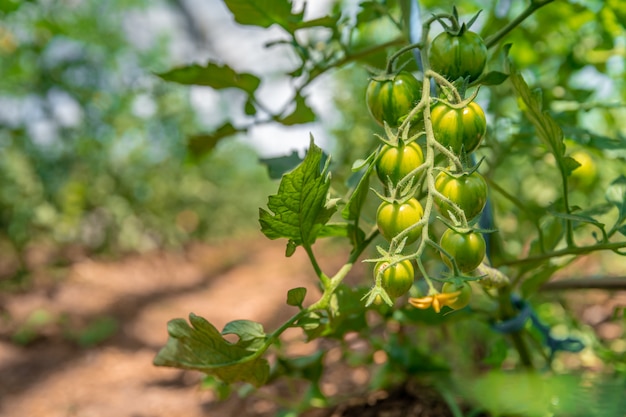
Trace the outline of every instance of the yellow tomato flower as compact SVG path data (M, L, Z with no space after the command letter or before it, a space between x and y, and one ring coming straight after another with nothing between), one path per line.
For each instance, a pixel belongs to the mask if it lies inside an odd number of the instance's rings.
M438 293L429 295L425 297L417 298L409 298L409 303L415 307L421 309L427 309L432 307L438 314L443 306L452 304L457 300L461 293L461 291L454 291L456 292L444 293Z

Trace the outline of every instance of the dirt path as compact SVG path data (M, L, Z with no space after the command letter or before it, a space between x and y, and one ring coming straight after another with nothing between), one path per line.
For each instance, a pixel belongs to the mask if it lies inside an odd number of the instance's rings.
M262 323L269 332L295 311L284 303L289 288L304 286L309 290L308 301L317 294L316 279L305 253L299 249L289 260L284 257L284 242L251 240L216 246L196 245L181 253L159 252L108 262L87 259L71 266L61 280L45 275L37 280L34 289L23 294L0 294L0 417L157 417L174 416L197 417L267 417L276 415L276 404L262 396L240 399L236 395L224 402L218 402L211 391L200 389L201 373L154 367L151 361L167 339L166 322L174 317L186 318L190 312L205 317L220 330L229 320L251 319ZM344 369L338 352L328 351L326 358L333 362L322 386L326 393L347 395L347 404L357 403L350 413L342 414L341 409L307 413L308 417L334 416L420 416L441 417L449 415L440 400L427 396L418 399L409 392L400 391L388 393L388 402L375 411L366 403L379 404L385 393L357 393L367 387L368 373L362 369ZM611 314L626 302L626 292L589 291L569 297L583 322L593 327L601 339L618 341L623 337L623 327L610 320ZM345 249L322 245L317 249L324 271L335 271L346 258ZM22 347L10 340L16 329L37 316L39 321L29 343ZM598 266L592 260L582 260L574 268L594 275ZM311 353L317 346L294 343L292 348L296 354ZM356 265L347 281L359 280L365 272L363 265ZM294 331L284 334L289 338L299 338L302 333ZM112 335L101 342L97 338L104 332ZM592 368L599 365L594 358L592 363L582 365ZM267 387L269 395L280 387ZM582 364L569 363L574 369Z
M159 253L133 257L117 262L99 262L87 260L72 267L66 280L57 284L44 286L26 294L5 297L4 306L12 319L0 329L0 416L63 417L69 416L98 417L110 416L127 417L262 415L272 411L272 405L262 401L232 401L216 405L211 393L197 388L202 374L152 366L152 359L167 340L166 321L176 317L187 317L190 312L206 317L218 328L235 319L253 319L272 329L294 310L285 304L286 290L299 286L307 287L310 295L316 293L315 277L303 252L299 251L289 260L284 259L284 242L260 241L219 247L196 246L183 254ZM93 348L81 348L64 333L64 329L84 327L104 318L120 326L114 336ZM16 323L24 323L36 309L58 319L41 327L38 338L25 348L10 342L8 335ZM335 254L338 266L343 254Z

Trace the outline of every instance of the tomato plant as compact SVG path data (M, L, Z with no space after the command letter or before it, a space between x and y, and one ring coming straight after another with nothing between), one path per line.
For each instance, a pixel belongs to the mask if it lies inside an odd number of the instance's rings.
M441 252L441 258L448 267L453 268L451 256L454 260L460 272L467 273L476 269L482 262L486 254L486 242L480 233L472 232L459 232L452 229L447 229L440 238L440 246L446 253Z
M385 144L382 148L376 164L376 171L379 178L383 184L387 184L389 178L393 185L397 185L399 181L409 174L424 163L424 157L420 145L414 141L406 145L403 143L395 147Z
M432 108L431 115L434 133L437 141L447 148L451 148L455 154L459 154L463 151L470 153L477 149L481 142L486 132L486 119L482 109L476 102L471 102L465 107L458 109L451 107L444 103L439 103Z
M482 38L474 32L466 30L457 34L451 33L446 31L435 37L429 50L429 57L431 66L434 71L443 75L451 81L468 77L470 82L476 81L482 74L487 61L487 48Z
M383 201L378 208L376 216L376 220L378 228L381 234L389 241L399 235L406 229L413 226L421 220L424 213L421 205L416 198L411 198L405 202L393 202ZM409 244L415 242L420 237L422 228L418 226L411 229L406 235L406 243Z
M337 68L338 87L350 89L334 97L347 119L333 127L342 134L336 144L341 158L331 160L312 138L304 160L294 156L267 163L279 171L280 183L258 215L262 233L270 239L286 239L286 256L301 250L309 259L321 293L308 300L304 287L295 287L287 293L287 304L296 310L286 322L267 334L259 323L239 320L220 331L196 316L170 324L170 341L157 358L157 363L204 370L228 383L243 381L258 386L276 378L276 369L295 369L298 363L316 364L308 397L324 403L319 385L323 364L319 357L296 362L280 349L282 332L299 327L308 342L324 337L344 344L346 333L370 346L366 358L383 351L387 363L377 381L397 381L426 369L444 369L455 379L456 364L482 372L485 366L531 369L549 369L559 350L578 353L583 343L575 337L559 341L549 333L553 324L567 328L570 317L556 317L548 326L534 310L539 294L557 272L582 255L625 256L626 246L626 177L620 175L603 185L603 200L587 204L576 190L577 176L586 172L573 161L586 162L563 142L565 133L575 135L574 146L590 150L599 158L607 150L619 156L625 147L616 123L610 137L589 132L590 120L577 121L590 105L591 90L579 94L568 88L584 74L532 67L534 86L527 83L517 65L540 48L544 62L550 58L551 43L544 39L525 46L524 35L512 30L551 0L535 0L522 11L512 8L511 15L482 20L481 36L468 30L479 15L462 24L456 11L417 15L426 18L407 27L400 8L385 14L392 2L360 2L355 24L338 13L309 21L286 6L262 21L283 31L288 40L276 44L293 46L301 64L290 73L294 96L278 111L270 111L258 97L256 76L213 64L205 68L192 67L174 72L175 78L198 74L199 85L217 79L227 80L220 88L239 88L246 97L245 114L256 116L248 123L223 125L224 131L247 132L257 124L278 123L288 126L314 122L315 114L305 96L322 74ZM346 244L345 263L329 275L313 247L326 237ZM382 43L370 24L382 13L399 36ZM374 277L359 283L345 278L361 260L374 264ZM318 24L331 34L329 43L303 43L305 32ZM479 92L492 121L488 146L480 146L488 129L484 111L475 101ZM604 54L572 43L577 60ZM284 367L271 367L264 355L271 346ZM445 306L461 310L473 295L473 308L446 316ZM618 13L608 5L602 19L618 22ZM501 42L507 37L526 47L521 53ZM498 414L518 415L518 409L495 408ZM441 25L445 33L431 39L433 25ZM560 82L547 89L546 71ZM224 341L222 334L236 334L240 342ZM362 46L367 32L372 29L371 47ZM575 16L576 8L563 1L562 7ZM366 74L374 65L378 75L368 81ZM347 40L358 31L359 48ZM406 304L393 299L410 291ZM492 51L489 71L485 71L488 48ZM446 334L446 352L441 352L441 334ZM603 113L605 124L617 116ZM530 415L555 414L544 409ZM562 16L555 12L543 24ZM189 343L204 339L201 348ZM373 126L370 115L384 128ZM475 352L490 352L488 359ZM433 239L446 227L438 242ZM373 303L387 304L369 309ZM191 355L202 348L203 355Z
M421 97L421 83L409 72L405 71L401 71L394 75L374 77L369 83L366 93L366 102L370 113L375 120L381 125L385 122L391 127L397 127L419 100Z
M457 298L453 301L446 304L453 309L456 310L466 307L470 303L472 295L472 289L469 283L465 282L459 286L451 282L445 282L442 287L442 293L447 293L460 292Z
M407 293L413 284L414 280L414 268L409 260L405 260L394 264L389 264L389 262L379 262L375 265L374 272L375 279L377 274L381 274L382 286L390 297L397 298Z
M445 171L441 171L437 176L435 180L435 186L436 190L453 203L457 205L464 213L467 220L469 221L476 218L483 210L487 201L487 185L483 177L476 171L470 174L455 175ZM458 219L458 213L451 204L440 198L435 197L434 200L441 215L448 219L451 219L450 212Z

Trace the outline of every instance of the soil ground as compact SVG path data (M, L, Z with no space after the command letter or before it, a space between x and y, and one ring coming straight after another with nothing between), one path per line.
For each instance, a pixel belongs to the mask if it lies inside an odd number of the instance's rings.
M268 398L278 387L268 388L264 395L218 401L212 391L200 389L201 373L153 366L151 361L167 339L166 324L171 318L187 317L190 312L206 317L219 329L232 319L251 319L262 323L266 329L273 329L294 312L285 302L286 290L300 286L308 288L310 300L317 293L315 276L304 253L299 251L289 259L284 258L284 242L259 241L216 246L194 245L181 252L161 252L132 256L116 261L101 261L85 258L68 268L61 279L55 279L44 273L36 276L34 288L19 294L0 294L0 417L144 417L179 416L191 417L254 416L274 416L277 410L276 404ZM444 403L434 392L405 387L392 392L366 393L367 371L352 368L349 372L339 371L324 380L322 388L324 392L345 394L346 402L340 406L307 412L307 417L374 416L442 417L451 415ZM333 247L322 248L325 271L339 268L347 254ZM603 308L590 307L586 312L588 320L601 324L611 311L604 302ZM294 343L294 353L309 353L318 346ZM620 338L622 328L604 328L611 338ZM348 279L357 279L365 272L362 266L356 266ZM15 343L16 334L21 336L23 345ZM111 335L100 341L101 334Z

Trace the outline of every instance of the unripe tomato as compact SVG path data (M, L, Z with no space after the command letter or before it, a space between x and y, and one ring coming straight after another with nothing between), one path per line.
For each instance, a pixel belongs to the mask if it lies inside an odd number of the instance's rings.
M416 168L423 164L424 158L421 148L416 142L412 142L407 145L393 147L385 144L382 149L378 160L376 164L376 171L378 176L382 183L386 185L388 176L394 185L397 185L399 181Z
M487 48L482 38L474 32L470 31L465 31L459 35L453 35L447 32L444 32L435 37L430 47L429 56L431 67L435 72L439 73L451 81L468 77L470 83L478 79L481 75L485 67L487 59Z
M460 154L462 149L469 153L475 150L480 144L486 132L487 125L485 115L482 109L477 103L473 102L469 103L466 107L459 109L455 109L439 101L431 110L431 117L434 134L437 141L447 148L451 148L455 154Z
M381 283L382 286L391 298L397 298L407 293L411 287L414 281L414 268L409 260L405 260L398 263L391 265L382 272ZM385 266L390 263L382 261L377 263L374 269L374 275L375 279L379 271Z
M436 190L446 197L464 211L467 220L469 221L475 218L481 213L485 206L487 199L487 184L483 177L476 171L469 175L465 174L457 178L443 171L436 176L435 185ZM450 212L458 218L455 210L449 203L445 202L435 197L434 201L441 215L451 220Z
M409 71L401 71L391 78L383 80L372 79L369 83L366 93L366 100L369 111L372 116L378 123L382 125L386 122L390 127L396 127L400 125L401 121L419 101L421 96L421 84Z
M596 164L590 154L583 150L578 150L569 155L581 165L572 171L571 176L574 184L579 186L585 190L595 183L597 176L597 169Z
M377 211L377 225L381 234L389 241L409 227L420 221L423 215L423 208L417 199L411 198L406 202L401 204L396 202L392 203L383 201ZM416 227L410 231L406 237L406 245L415 242L420 236L422 227Z
M443 284L442 291L444 293L450 293L460 291L461 293L455 301L451 303L447 303L448 306L455 310L463 308L468 305L471 299L472 293L471 287L468 283L464 283L458 288L454 283L450 282L446 282Z
M482 234L473 232L463 233L457 232L449 228L442 236L440 240L440 246L451 256L455 259L457 266L462 273L467 273L472 271L478 267L484 259L486 252L486 244ZM453 268L451 260L443 253L441 253L441 258L448 267Z

